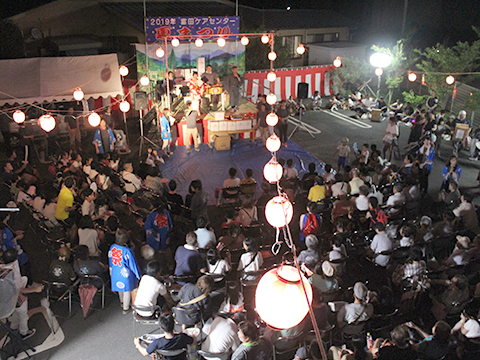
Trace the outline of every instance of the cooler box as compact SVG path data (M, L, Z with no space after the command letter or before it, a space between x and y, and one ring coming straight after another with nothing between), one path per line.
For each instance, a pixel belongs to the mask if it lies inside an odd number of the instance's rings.
M229 120L231 121L226 121L228 122L227 127L227 131L235 131L236 129L236 125L237 121L233 120Z
M208 130L212 132L218 132L219 130L219 121L209 120L208 125Z
M220 120L224 120L225 118L225 112L223 111L216 111L215 113L214 111L214 116L215 120L219 121Z
M371 116L371 121L376 122L380 122L381 120L381 110L379 109L372 109Z
M214 137L214 141L215 149L218 150L230 150L231 144L231 139L229 135L222 135Z
M228 131L228 122L230 121L224 120L222 121L218 121L219 125L219 127L218 131L223 132L224 130L224 132Z

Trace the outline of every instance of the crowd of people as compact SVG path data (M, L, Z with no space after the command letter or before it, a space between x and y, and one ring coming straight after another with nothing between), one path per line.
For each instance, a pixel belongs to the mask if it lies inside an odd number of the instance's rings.
M265 205L277 191L277 187L265 182L257 185L252 169L229 168L227 177L211 195L206 192L200 179L191 179L185 199L177 193L177 180L162 178L162 164L170 154L168 132L163 150L149 149L141 163L132 163L114 153L111 131L103 118L94 140L95 155L84 155L73 134L71 140L72 151L64 152L49 168L39 169L19 160L15 151L10 151L0 173L2 205L21 208L19 212L8 213L0 224L3 267L14 271L20 292L10 327L26 339L34 333L28 326L26 294L41 291L55 281L71 288L86 281L85 275L96 276L92 284L97 287L110 283L110 289L117 293L121 309L125 314L133 311L144 319L156 319L165 336L149 342L135 337L134 345L144 357L162 350L181 350L197 341L206 359L269 359L274 351L294 350L291 356L300 359L319 358L319 346L313 335L314 326L309 316L292 329L270 330L254 312L254 289L262 273L279 260L270 253L273 237L264 215ZM437 196L431 197L427 190L436 147L443 118L435 113L436 102L428 100L426 111L419 107L411 116L411 145L400 167L385 159L399 135L398 127L403 107L399 100L392 105L382 151L374 144L363 144L361 149L352 149L349 139L344 137L333 153L339 157L335 168L331 163L317 169L313 162L304 173L297 159L277 159L285 171L279 187L295 206L296 217L291 225L293 239L298 250L292 261L297 261L313 289L312 310L320 329L331 336L323 337L333 359L372 358L395 359L407 356L423 359L474 358L480 349L479 298L480 242L477 213L470 194L459 190L462 172L455 154L450 157L442 172L443 180ZM258 127L264 141L269 134L264 118L273 108L260 95L257 110ZM288 102L281 101L276 110L280 121L276 129L286 147ZM39 257L46 266L44 271L31 271L30 257ZM468 123L462 111L449 127L453 133L456 123ZM190 337L191 328L201 328L201 335ZM208 198L213 196L217 206L208 207ZM163 123L170 123L169 114L165 110ZM244 180L237 177L240 169L246 173ZM195 112L189 103L188 117ZM25 239L26 234L41 240Z

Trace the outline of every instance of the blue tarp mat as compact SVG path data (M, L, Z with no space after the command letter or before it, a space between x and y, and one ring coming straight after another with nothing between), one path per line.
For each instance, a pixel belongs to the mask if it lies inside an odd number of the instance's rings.
M214 204L214 192L216 187L222 187L224 180L229 177L228 172L229 168L233 167L237 169L237 176L241 179L245 178L245 171L249 168L253 169L253 176L259 184L256 191L260 192L260 185L263 181L263 167L271 158L271 154L258 139L255 143L250 140L232 140L232 146L230 150L219 151L209 148L207 144L202 144L201 151L197 152L193 150L188 155L185 146L176 146L171 158L165 158L165 164L161 166L162 176L169 179L175 179L177 183L177 192L184 197L188 192L188 186L193 179L200 179L209 196L209 204ZM286 160L292 158L294 162L294 167L298 170L300 177L308 171L308 165L311 161L317 165L317 172L322 173L324 163L305 150L293 141L289 140L286 147L282 147L277 153L277 159L282 158Z

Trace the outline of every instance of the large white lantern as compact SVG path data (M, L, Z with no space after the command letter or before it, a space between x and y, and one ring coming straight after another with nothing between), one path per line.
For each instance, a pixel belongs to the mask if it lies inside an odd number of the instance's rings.
M267 75L267 80L270 82L274 82L276 79L276 73L274 71L270 71Z
M147 75L143 75L140 79L140 84L144 86L148 86L150 81Z
M89 124L93 127L97 127L100 123L101 118L100 117L95 111L88 116L88 120Z
M448 85L452 85L455 81L455 80L454 76L450 75L446 77L446 82Z
M272 51L268 53L268 59L271 61L275 61L276 57L277 59L277 54L273 51Z
M120 102L119 106L120 110L124 113L127 113L130 109L130 104L129 102L124 100L125 101Z
M257 286L255 296L255 304L256 310L261 319L271 327L278 329L286 329L291 328L299 324L305 317L309 310L309 306L312 301L312 289L306 278L294 267L289 265L283 265L269 271L262 276Z
M278 117L275 113L271 112L266 117L266 122L268 126L272 126L273 127L277 125L278 123Z
M217 43L219 47L224 47L226 44L226 40L223 38L218 38Z
M281 146L281 141L279 137L275 134L273 134L269 136L266 141L266 148L271 152L275 152L279 150Z
M241 39L241 44L245 46L249 44L249 38L247 36L243 36Z
M180 43L180 42L178 38L174 38L173 40L172 38L171 45L174 47L178 47Z
M267 221L270 225L274 227L281 228L287 225L291 222L293 215L293 207L290 201L284 196L279 195L274 197L268 201L265 207L265 216Z
M197 38L195 41L195 45L200 48L201 47L203 46L203 40L201 38Z
M414 72L410 72L408 75L408 80L411 82L415 82L417 80L417 76Z
M263 44L267 44L269 41L269 36L265 34L263 36L262 34L261 41Z
M341 66L342 64L341 57L337 56L333 62L333 66L336 68L342 67Z
M84 96L84 92L80 89L82 88L76 88L73 93L73 96L76 101L80 101L83 100Z
M156 51L156 53L155 53L158 58L162 58L165 54L165 52L162 47L159 47Z
M46 132L50 132L51 131L55 128L56 124L55 118L50 115L51 114L47 114L41 116L38 121L38 125Z
M299 45L296 49L297 54L302 55L304 54L306 50L303 44L299 44Z
M24 122L26 117L24 112L20 110L16 110L13 114L13 120L18 124L20 124Z
M263 172L264 176L265 179L270 183L275 183L279 181L282 177L283 173L283 169L282 165L278 163L274 157L266 164L265 164Z
M277 99L275 94L273 93L269 93L271 94L268 94L266 98L266 102L270 105L274 105L276 103Z
M122 64L119 68L119 74L123 77L127 76L129 72L129 70L127 66L123 65Z

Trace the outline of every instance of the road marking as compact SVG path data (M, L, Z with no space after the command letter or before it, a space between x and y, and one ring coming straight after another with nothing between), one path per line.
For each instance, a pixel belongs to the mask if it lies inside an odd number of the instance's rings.
M363 122L359 120L354 119L350 117L349 116L334 112L330 111L322 110L321 111L332 116L356 126L364 129L368 129L372 128L372 126Z
M314 134L319 134L322 132L319 129L309 124L302 121L300 127L304 127ZM295 117L291 116L288 117L289 122L295 125L298 125L300 122L300 120Z

